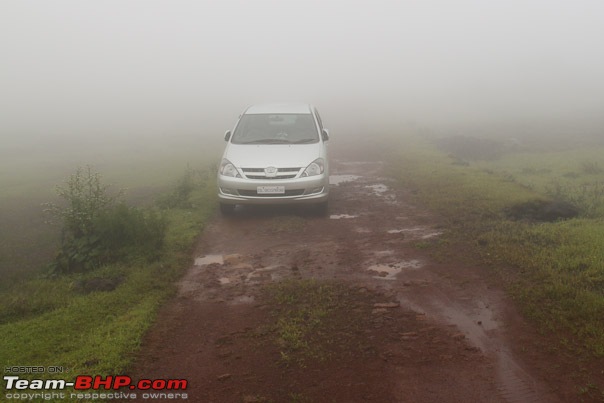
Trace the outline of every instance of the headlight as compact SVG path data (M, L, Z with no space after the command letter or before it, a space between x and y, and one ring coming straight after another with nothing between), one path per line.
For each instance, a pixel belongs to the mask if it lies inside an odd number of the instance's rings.
M324 161L322 158L318 158L309 165L304 171L302 175L302 177L306 177L319 175L323 173L324 171Z
M241 177L239 173L235 167L231 162L226 159L222 159L219 172L221 176L235 177L239 178Z

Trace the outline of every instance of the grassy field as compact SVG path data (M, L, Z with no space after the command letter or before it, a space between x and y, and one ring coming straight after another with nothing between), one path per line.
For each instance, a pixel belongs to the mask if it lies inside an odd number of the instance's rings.
M523 311L543 333L551 336L554 342L546 348L552 353L570 357L578 365L600 362L604 359L604 220L604 196L601 190L604 183L604 146L562 151L514 150L488 161L461 160L454 155L436 150L432 142L414 136L398 137L399 150L391 152L392 174L406 187L412 190L417 201L438 214L451 230L444 247L465 251L480 258L486 267L493 268L505 283ZM548 221L510 216L510 210L537 205L535 201L575 206L578 215L574 218ZM586 370L589 381L604 390L601 373Z
M110 374L123 373L139 345L143 334L153 321L157 308L175 292L175 281L189 265L191 248L209 216L215 212L215 167L219 148L195 152L192 144L157 144L141 150L139 154L123 149L100 147L91 152L81 151L77 160L72 152L46 157L46 163L36 158L28 166L24 161L16 179L6 174L10 161L2 160L2 207L21 214L9 220L5 213L2 229L3 285L0 289L0 362L6 366L61 366L73 373ZM126 201L161 215L167 226L162 252L157 259L135 258L106 265L92 271L66 274L55 277L45 277L41 268L51 260L57 244L57 228L44 225L39 202L55 200L54 187L62 182L80 162L93 164L113 189L126 188ZM184 197L176 191L186 176L194 186ZM87 284L114 284L113 290L101 291L87 289ZM18 166L17 156L11 161Z

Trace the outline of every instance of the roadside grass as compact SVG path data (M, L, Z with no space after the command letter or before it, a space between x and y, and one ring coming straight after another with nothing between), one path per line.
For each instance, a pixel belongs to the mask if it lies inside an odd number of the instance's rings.
M280 350L279 365L287 366L306 367L310 362L319 363L328 361L336 357L341 357L346 354L363 354L363 347L354 343L359 343L358 332L362 333L363 326L371 314L371 304L366 302L368 296L353 288L341 283L320 281L313 279L290 279L266 287L266 298L269 305L273 306L274 326L272 330L274 342Z
M593 146L589 148L571 149L564 151L536 152L523 152L508 154L497 160L476 162L474 165L478 168L501 176L555 199L570 202L580 208L584 217L593 218L604 217L604 147Z
M604 181L604 173L599 168L604 166L604 148L550 153L510 154L496 160L460 164L457 160L435 150L428 141L410 135L397 138L399 149L391 152L392 174L402 185L411 190L417 201L443 218L449 230L447 242L442 243L443 247L475 253L489 266L496 267L525 314L534 321L543 332L558 336L558 346L550 346L551 351L565 351L580 359L602 359L604 355L604 237L603 199L596 195L589 205L578 203L576 196L583 186ZM562 194L551 191L552 183L559 183L565 190L564 199L578 205L580 217L568 220L551 222L514 221L506 216L506 210L513 206L534 200L560 199ZM588 374L593 379L599 374Z
M179 278L188 265L193 244L208 218L215 210L216 204L213 174L203 170L196 173L194 185L186 194L186 207L165 208L159 211L168 225L162 252L157 260L150 262L146 259L133 259L99 268L85 273L77 273L51 278L34 278L21 281L0 293L0 338L2 345L0 352L0 361L6 366L60 366L68 370L68 374L86 374L113 375L122 373L126 370L139 346L143 335L153 321L158 308L164 300L175 293L175 280ZM98 279L119 279L116 287L110 291L83 290L80 286L85 280ZM45 373L40 376L50 378L65 377L70 375ZM21 376L26 378L40 374Z

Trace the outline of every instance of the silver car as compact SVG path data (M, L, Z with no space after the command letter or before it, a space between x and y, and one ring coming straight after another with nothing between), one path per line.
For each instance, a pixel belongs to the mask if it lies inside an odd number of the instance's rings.
M237 204L285 204L296 203L315 204L322 213L327 211L329 188L329 173L327 153L328 130L323 128L321 120L316 108L308 104L263 104L249 107L240 117L233 131L226 131L225 136L226 146L218 173L218 193L221 210L225 215L231 213Z

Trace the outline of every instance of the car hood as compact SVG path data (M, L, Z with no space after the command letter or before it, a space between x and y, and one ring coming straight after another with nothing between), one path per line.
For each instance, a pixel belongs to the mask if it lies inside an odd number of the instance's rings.
M277 144L245 145L229 144L223 156L239 168L265 168L271 166L278 168L302 168L308 166L311 162L320 157L325 158L323 148L323 144L321 142L313 144Z

